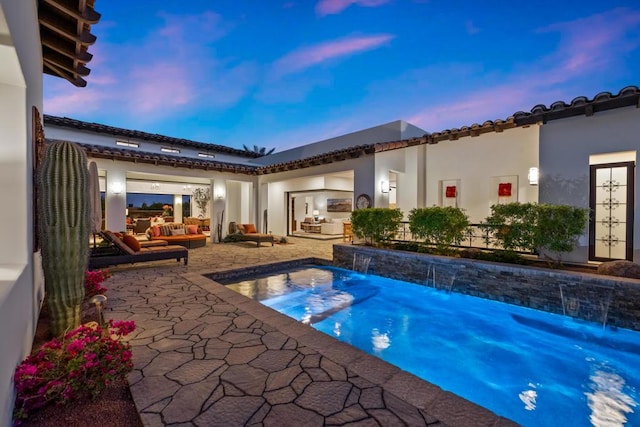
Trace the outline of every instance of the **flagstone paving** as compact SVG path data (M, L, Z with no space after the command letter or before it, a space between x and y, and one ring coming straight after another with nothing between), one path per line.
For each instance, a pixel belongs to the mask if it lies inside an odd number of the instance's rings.
M204 277L206 273L312 256L331 260L332 242L291 238L292 244L257 248L254 243L220 244L208 243L206 247L190 250L188 267L171 260L111 268L112 277L106 284L109 298L107 318L135 320L137 328L130 341L133 349L134 370L129 377L132 395L145 426L179 425L184 426L432 426L507 426L513 423L365 353L293 320Z

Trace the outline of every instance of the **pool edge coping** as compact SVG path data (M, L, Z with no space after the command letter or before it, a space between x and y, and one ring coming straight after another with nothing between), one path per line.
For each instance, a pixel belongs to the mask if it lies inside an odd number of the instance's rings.
M424 411L446 425L457 426L513 426L518 424L460 396L454 394L439 387L379 358L304 324L254 300L238 293L202 274L196 273L187 273L180 275L215 296L274 328L340 365L349 371L376 385L407 403ZM283 264L286 263L257 263L255 268ZM301 265L313 258L305 258L293 261ZM233 271L238 269L231 269L220 273Z

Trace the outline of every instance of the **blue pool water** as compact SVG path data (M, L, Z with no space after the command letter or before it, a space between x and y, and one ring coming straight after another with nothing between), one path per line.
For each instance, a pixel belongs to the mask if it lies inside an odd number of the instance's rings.
M311 324L317 329L389 362L428 381L526 426L640 426L640 333L622 329L615 330L549 313L453 293L449 294L427 287L331 267L303 267L286 272L227 285L235 290L298 320Z

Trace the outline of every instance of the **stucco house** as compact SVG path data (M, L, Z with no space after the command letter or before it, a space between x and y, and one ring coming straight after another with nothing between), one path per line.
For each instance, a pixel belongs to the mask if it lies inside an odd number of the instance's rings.
M3 153L0 170L0 193L13 207L0 211L3 227L0 242L0 409L0 424L9 424L14 395L12 377L15 366L29 353L44 293L40 256L35 239L33 206L34 188L33 173L34 157L47 139L79 142L99 167L106 204L106 228L125 230L126 193L173 194L176 220L182 219L182 198L197 188L203 188L212 196L208 212L213 225L222 221L224 234L229 222L255 222L260 230L283 236L297 232L305 218L312 215L341 219L349 216L349 209L368 206L396 207L407 213L414 207L437 205L462 207L476 223L488 216L491 204L515 201L569 204L592 209L594 216L569 260L581 262L626 259L640 261L640 213L634 208L640 188L635 170L640 142L640 90L633 85L614 94L601 92L592 99L580 96L567 104L560 101L506 118L435 132L421 129L401 120L262 157L234 148L58 117L44 115L44 134L41 125L43 71L83 87L91 58L88 48L96 40L89 30L101 17L93 8L93 0L64 0L28 1L0 0L0 143Z
M255 222L263 231L285 236L299 231L301 223L314 212L327 219L345 219L349 212L334 212L333 203L344 201L355 207L362 194L373 207L399 207L406 215L413 208L423 206L457 206L466 210L472 222L480 222L489 214L491 205L515 201L566 204L591 209L594 214L577 250L565 257L567 261L583 262L613 259L640 260L640 236L633 226L638 219L634 206L636 190L634 169L637 155L639 118L638 87L626 87L616 94L600 93L593 98L577 97L569 104L559 101L548 106L537 105L528 113L518 112L504 120L497 120L431 133L403 121L397 121L261 157L227 147L177 139L64 118L45 116L47 139L80 142L98 163L104 177L107 205L107 228L124 229L125 208L122 187L128 192L174 194L177 206L194 185L200 185L212 192L212 223L222 220L220 212L225 211L223 231L229 222Z

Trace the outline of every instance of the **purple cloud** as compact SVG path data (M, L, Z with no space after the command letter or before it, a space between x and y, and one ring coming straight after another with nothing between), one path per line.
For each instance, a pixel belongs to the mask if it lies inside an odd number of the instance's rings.
M308 47L298 49L282 57L275 62L273 66L273 71L276 76L281 76L301 71L308 68L336 58L347 56L377 48L387 43L395 37L393 35L385 34L373 36L350 37L323 43Z
M595 74L622 67L620 58L640 45L640 41L628 35L640 26L640 12L623 9L616 9L574 21L554 24L539 30L539 32L560 32L560 41L556 49L543 58L528 64L519 64L518 70L502 76L499 83L474 90L462 92L454 97L455 101L426 105L409 114L407 120L429 131L436 131L496 119L503 119L519 110L527 111L535 105L541 103L548 105L558 100L569 102L575 97L581 95L592 96L596 93L575 93L576 88L587 79ZM432 71L422 79L429 80L439 73ZM613 91L620 88L601 88Z
M593 70L609 66L618 61L620 57L640 46L640 40L633 37L626 37L628 33L640 26L640 12L622 8L612 10L573 21L554 24L539 30L541 32L557 32L561 34L561 39L558 49L547 58L549 62L554 63L555 72L549 74L547 78L557 81L565 81L574 76L584 74L587 69Z
M316 14L319 16L324 16L332 14L339 14L345 9L354 4L364 7L377 7L388 3L392 0L320 0L316 5Z
M90 86L80 91L65 82L53 81L45 86L45 113L82 117L85 112L100 111L106 116L124 111L133 116L163 118L175 113L185 113L203 106L224 107L235 104L257 81L255 66L249 62L232 63L219 59L213 54L209 55L210 43L226 35L231 26L222 21L220 16L210 11L197 15L177 16L159 12L163 24L136 42L127 42L116 45L105 42L99 43L92 51L96 59L90 63L93 73L87 78ZM105 30L117 32L119 27L115 24ZM198 34L196 41L192 34ZM77 98L83 102L71 101Z

